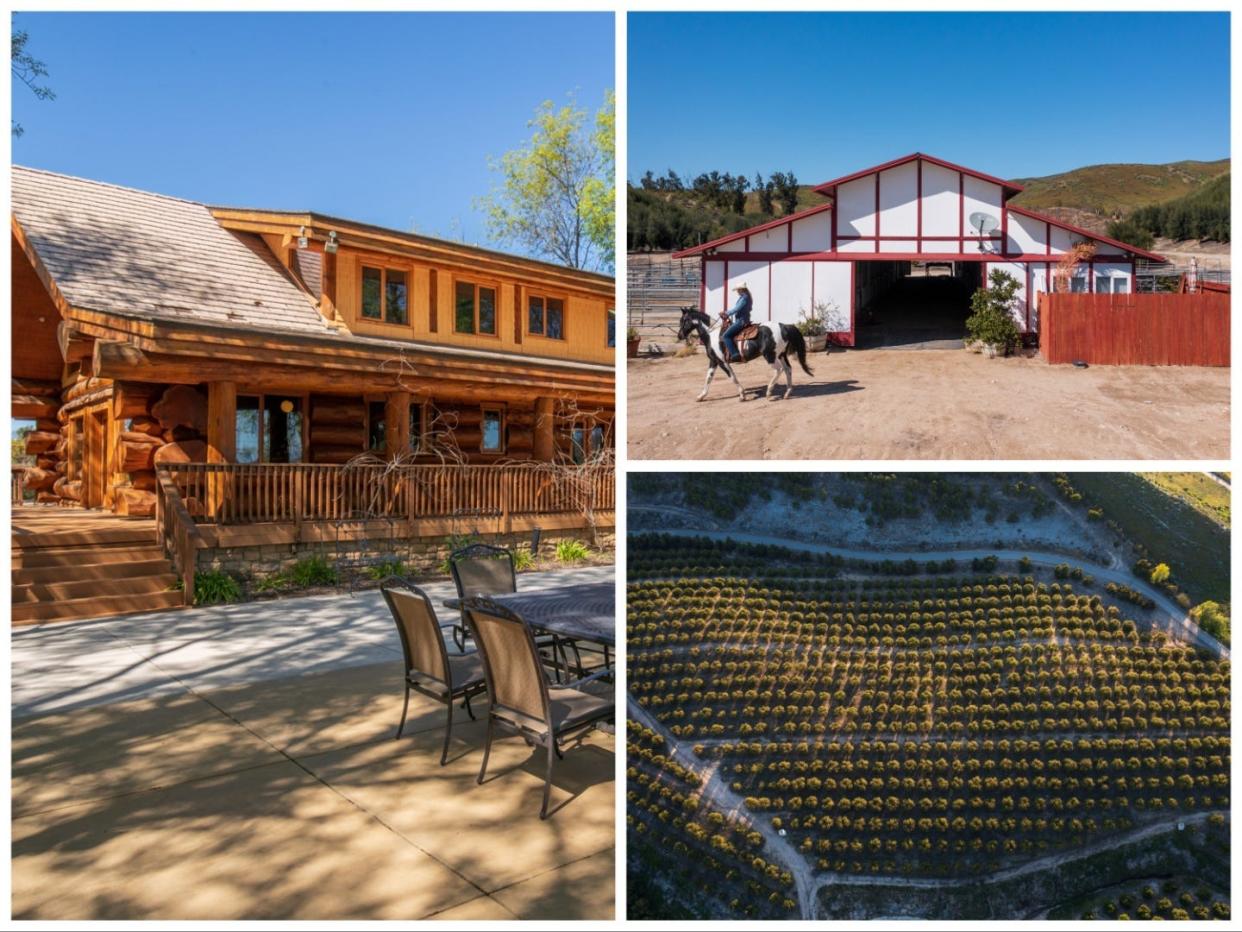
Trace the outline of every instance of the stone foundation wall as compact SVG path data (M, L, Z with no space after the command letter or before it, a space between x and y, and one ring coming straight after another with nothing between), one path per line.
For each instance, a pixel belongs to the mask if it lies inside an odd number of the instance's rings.
M440 567L456 544L445 537L407 539L375 539L363 542L313 542L228 548L207 548L199 551L196 565L199 572L222 571L243 579L259 580L290 569L299 561L319 556L332 565L365 562L369 564L398 559L406 565L412 576L438 575ZM591 533L586 529L546 531L542 533L537 558L540 563L554 560L557 540L576 539L589 545L593 553L613 553L615 549L615 528L601 528L597 530L597 545L591 545ZM516 549L529 549L532 535L528 532L509 534L480 535L474 539L484 543Z

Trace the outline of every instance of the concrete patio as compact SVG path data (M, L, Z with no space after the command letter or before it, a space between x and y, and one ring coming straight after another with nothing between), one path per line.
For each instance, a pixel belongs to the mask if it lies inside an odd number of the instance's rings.
M402 702L400 647L378 592L355 595L323 596L26 628L12 631L12 913L17 919L611 919L614 914L614 744L612 735L595 731L556 765L550 819L538 820L543 758L515 737L495 744L486 784L476 785L484 728L460 714L447 767L438 767L444 707L414 694L404 737L392 740ZM612 567L521 575L522 590L612 578ZM454 593L445 581L426 586L437 605Z

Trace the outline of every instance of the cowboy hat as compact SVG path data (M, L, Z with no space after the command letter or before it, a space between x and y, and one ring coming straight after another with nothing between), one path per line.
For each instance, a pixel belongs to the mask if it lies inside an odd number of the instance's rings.
M743 282L736 286L733 290L738 292L743 291L749 291L747 285Z

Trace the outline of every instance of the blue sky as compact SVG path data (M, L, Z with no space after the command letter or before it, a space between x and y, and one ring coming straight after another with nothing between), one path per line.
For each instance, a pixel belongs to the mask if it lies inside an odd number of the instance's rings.
M528 140L527 122L543 100L565 103L571 91L590 113L614 83L614 31L612 14L104 14L17 14L13 25L30 33L29 52L47 65L57 100L39 103L25 87L14 81L14 117L26 130L13 144L13 162L222 205L314 210L381 225L487 244L484 222L471 203L493 185L486 161Z
M749 175L791 169L803 183L819 182L918 150L1003 177L1037 176L1104 162L1158 163L1188 159L1213 160L1229 156L1229 17L1220 14L634 14L628 19L628 175L635 182L647 169L693 175L711 169Z

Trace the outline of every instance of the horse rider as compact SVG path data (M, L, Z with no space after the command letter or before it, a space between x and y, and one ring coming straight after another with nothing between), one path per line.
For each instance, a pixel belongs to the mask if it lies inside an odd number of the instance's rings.
M724 313L724 317L732 322L722 334L722 341L730 363L743 362L734 338L749 324L753 301L747 286L744 282L735 287L734 291L739 295L733 307Z

